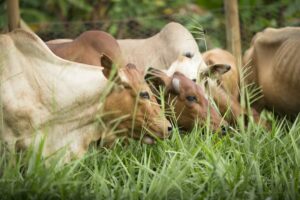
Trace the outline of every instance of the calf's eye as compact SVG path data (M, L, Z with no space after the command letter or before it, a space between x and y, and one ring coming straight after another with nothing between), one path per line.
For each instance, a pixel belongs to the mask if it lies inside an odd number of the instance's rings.
M194 55L190 52L186 52L185 54L184 52L184 56L188 58L192 58L193 56Z
M187 101L192 102L197 102L197 97L195 96L188 96L186 97Z
M148 92L140 92L139 95L141 98L146 99L150 99L150 96Z

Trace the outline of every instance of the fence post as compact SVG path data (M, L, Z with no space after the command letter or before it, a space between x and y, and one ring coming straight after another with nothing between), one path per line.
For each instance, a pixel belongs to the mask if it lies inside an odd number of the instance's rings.
M237 62L237 66L240 73L240 68L242 64L241 59L242 55L241 54L241 48L240 29L239 20L238 5L237 0L224 0L225 13L226 23L226 29L227 47L233 54L235 57Z
M15 29L20 27L20 17L19 4L19 0L6 0L7 4L8 19L8 23L9 31L11 31Z

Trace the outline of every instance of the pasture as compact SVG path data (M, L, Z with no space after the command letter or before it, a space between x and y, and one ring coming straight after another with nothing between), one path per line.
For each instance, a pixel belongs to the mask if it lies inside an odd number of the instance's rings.
M173 128L170 137L163 140L150 135L154 144L143 144L143 138L118 137L112 145L106 145L100 140L87 145L88 151L82 157L65 162L65 157L69 153L67 148L61 148L48 156L43 156L47 138L51 133L51 123L43 129L38 129L29 134L36 136L45 136L34 145L30 145L26 150L8 150L8 145L0 139L0 200L13 199L127 199L187 199L263 199L267 200L286 199L300 199L300 116L286 117L269 110L263 110L260 114L261 119L268 122L269 127L256 123L251 108L253 102L261 98L260 89L252 84L247 85L244 80L252 74L247 66L240 71L241 96L239 104L249 113L238 117L235 125L226 126L226 133L222 134L211 127L209 112L205 123L197 123L192 130L187 132L181 129L176 118L174 100L167 100L162 89L155 94L162 106L152 102L148 105L155 105L165 113ZM52 39L75 38L84 31L92 29L105 31L118 39L131 38L145 38L159 32L164 25L171 21L180 22L193 36L201 53L216 47L225 48L226 35L225 30L224 9L222 1L176 0L168 5L167 1L145 1L133 0L111 1L95 1L96 6L83 0L62 0L58 3L49 0L44 5L34 0L20 1L21 17L44 42ZM267 27L300 26L297 11L298 2L292 0L288 1L281 0L277 2L263 0L259 1L239 1L241 42L242 52L249 47L252 36ZM126 116L105 121L105 113L95 113L95 117L91 124L104 129L103 134L109 133L114 135L121 132L116 127ZM114 82L114 73L118 74L117 68L111 67L113 75L109 75L107 84L95 104L99 102L99 110L118 82ZM0 89L0 136L5 135L5 111L2 98L3 81L1 76ZM9 21L0 12L0 34L8 32L8 27L1 27ZM206 97L218 114L222 113L212 97ZM0 51L0 71L2 74L5 61ZM135 91L135 107L141 95L140 91ZM140 136L145 136L149 130L144 126ZM119 97L114 105L120 105L125 102ZM6 11L5 3L0 3L0 11ZM133 119L128 125L133 126L131 130L132 137L135 123ZM81 120L81 113L77 112L74 118ZM60 17L54 16L55 12L60 12ZM123 84L116 91L126 88ZM57 108L53 99L53 111ZM220 118L224 119L230 111ZM60 139L54 137L55 142ZM101 12L95 12L101 8Z
M0 176L0 199L299 199L300 189L300 121L299 117L293 121L282 118L277 118L270 112L262 112L263 117L271 122L271 130L267 131L259 125L250 121L247 127L243 126L242 117L238 126L230 129L225 137L213 133L208 126L197 126L190 133L182 133L176 126L171 138L163 141L159 140L155 145L146 145L134 140L125 141L119 138L113 148L105 148L95 144L91 145L87 154L82 158L63 165L62 157L64 153L63 149L46 158L41 158L42 143L36 148L30 148L27 152L17 153L5 151L5 146L1 145Z

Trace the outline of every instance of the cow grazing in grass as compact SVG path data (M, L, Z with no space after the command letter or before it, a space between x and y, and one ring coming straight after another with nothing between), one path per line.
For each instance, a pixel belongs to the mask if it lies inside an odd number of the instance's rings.
M105 55L112 60L113 64L115 64L117 68L124 66L121 50L116 40L109 34L105 32L101 31L85 31L80 36L73 40L67 39L61 39L50 41L46 43L49 48L58 56L64 59L70 60L71 61L78 62L91 65L101 66L101 64L104 68L103 72L105 76L109 76L112 69L110 68L111 64L107 63L103 66L103 63L100 62L103 55Z
M179 127L185 130L190 131L192 130L196 122L202 125L209 121L209 124L214 131L220 132L224 135L226 132L227 122L224 120L210 103L205 94L203 89L197 84L183 75L183 74L179 72L175 72L172 76L168 76L167 73L157 69L149 68L148 72L146 75L146 79L154 86L153 89L158 95L159 86L163 86L165 88L164 91L163 96L166 107L174 111Z
M292 115L297 115L300 111L300 58L299 54L300 50L300 27L288 27L279 29L269 28L265 29L264 31L256 34L252 40L251 48L245 52L244 58L244 64L249 67L251 72L247 78L248 83L254 83L261 88L263 96L255 105L256 107L260 109L265 107L274 110L278 113Z
M219 108L221 113L224 115L228 112L226 119L232 123L236 121L237 117L248 112L242 108L239 102L239 74L237 66L235 57L229 52L225 50L217 48L207 51L203 53L203 59L210 69L205 73L202 74L200 79L206 76L209 76L217 81L217 85L215 81L210 85L210 89L211 93ZM256 122L259 122L260 119L258 113L254 110L252 110L253 117Z
M240 116L244 115L247 123L250 114L256 123L260 123L266 128L270 128L266 121L260 119L259 113L256 110L252 109L252 113L247 112L247 110L240 105L239 98L239 75L235 59L233 55L227 51L222 49L215 49L207 51L202 55L209 69L200 73L200 83L204 84L208 91L210 95L216 103L221 113L230 124L234 124Z
M121 135L138 138L143 136L142 140L146 143L154 143L154 138L166 138L170 134L171 126L168 120L162 115L161 110L142 75L133 65L128 65L118 71L119 82L115 85L107 79L102 72L103 68L69 61L60 58L53 54L43 41L35 35L21 30L17 30L0 36L1 98L3 109L3 125L0 136L8 145L12 149L27 149L32 143L39 144L45 137L43 155L47 156L66 146L66 160L83 155L91 142L101 139L110 141ZM141 129L145 130L145 136L142 135ZM110 59L103 55L101 59ZM108 89L112 83L112 90ZM113 126L115 131L110 131Z

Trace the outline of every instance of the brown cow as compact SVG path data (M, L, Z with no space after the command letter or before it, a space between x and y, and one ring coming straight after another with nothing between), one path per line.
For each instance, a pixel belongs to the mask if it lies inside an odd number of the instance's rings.
M251 72L246 81L249 83L255 83L259 88L260 86L263 95L262 99L256 102L255 106L259 109L266 107L266 108L273 109L278 113L292 115L297 115L300 111L300 58L299 54L300 50L300 27L287 27L278 29L270 28L265 29L264 31L256 34L252 40L251 48L245 52L244 58L244 64L249 67Z
M221 112L224 116L227 112L226 119L231 123L235 122L238 116L240 116L246 112L241 106L239 102L239 76L235 57L231 53L227 51L222 49L216 48L203 53L203 59L210 69L206 73L204 76L212 75L211 78L216 79L218 83L217 85L215 82L209 81L211 82L210 87L210 92L213 98L217 104ZM255 120L259 121L258 114L254 111ZM212 74L216 74L214 78Z
M105 32L101 31L86 31L74 40L70 40L66 39L58 40L60 42L53 41L45 42L48 46L56 55L60 57L68 60L91 65L101 66L100 60L102 55L106 55L113 63L118 68L124 66L121 50L116 40L109 34ZM105 64L103 72L106 77L109 77L110 73L112 69L108 68L109 64Z
M205 52L203 55L204 62L209 66L207 67L213 66L217 64L227 65L230 66L230 70L227 72L221 75L218 79L220 82L221 87L223 87L225 91L238 101L239 97L239 76L235 57L229 52L225 50L217 48L218 49L213 49Z
M224 134L226 133L227 122L224 120L222 118L215 109L209 102L205 94L203 89L197 84L183 75L179 72L175 72L171 77L164 72L154 68L150 68L147 73L146 78L150 83L153 83L156 92L158 95L158 89L160 85L165 87L164 95L165 101L165 106L169 108L173 106L174 111L179 127L183 129L188 131L192 130L196 122L198 122L202 125L208 121L209 121L211 126L214 131L221 132ZM174 104L170 106L172 101Z
M127 64L126 67L121 67L124 63L119 45L115 39L110 35L101 31L86 31L74 40L62 39L54 40L47 42L48 47L57 55L65 59L86 64L95 65L104 67L104 74L107 78L114 64L118 67L120 66L118 74L122 73L126 71L127 75L126 81L128 86L120 92L118 94L122 93L128 104L125 103L121 105L126 105L125 110L128 108L127 112L131 111L134 105L133 100L137 99L139 90L140 91L144 92L150 100L150 91L146 83L143 79L142 73L132 64ZM141 113L136 113L137 116L146 115L148 110L152 107L157 107L156 103L154 102L150 105L142 101L141 106L136 111ZM107 100L108 104L104 104L108 107L107 112L116 109L120 109L120 104L117 100L115 104L108 95ZM139 116L136 120L140 120L139 123L136 123L134 128L141 131L144 120L150 120ZM151 130L156 130L163 127L159 127L160 123L151 124ZM129 118L128 120L127 126L131 126L133 118ZM152 143L155 141L148 138L144 142ZM111 115L114 117L120 116L120 112L115 115ZM172 128L169 123L168 128L170 132ZM128 88L133 90L133 92L128 92ZM131 98L125 98L130 93ZM111 95L116 98L116 93ZM136 132L133 136L137 139ZM142 95L140 99L144 99ZM111 106L115 106L115 108L109 107ZM121 80L124 85L125 82ZM120 126L123 127L122 123ZM156 100L152 98L151 100Z
M124 67L120 68L118 74L120 78L121 86L120 88L117 83L115 87L108 95L105 100L103 113L108 113L103 118L108 124L112 121L116 121L117 118L121 116L127 116L126 119L123 119L116 128L120 130L125 129L126 136L132 137L138 139L141 137L142 130L146 130L146 133L143 138L143 142L149 144L153 144L156 137L163 139L168 137L172 130L172 125L165 119L162 111L154 95L146 82L142 73L132 64L128 64Z
M246 118L247 111L243 108L241 106L239 102L239 88L238 86L239 76L235 59L232 54L224 50L220 49L214 49L203 53L203 59L209 67L205 70L201 70L199 75L200 77L198 81L199 85L203 88L205 88L206 95L212 97L216 103L221 113L230 124L234 124L239 116L245 115ZM181 56L181 58L175 61L170 67L166 73L170 76L177 71L182 71L185 69L185 65L180 63L185 63L188 58ZM259 114L254 110L252 110L253 117L256 123L260 122ZM193 77L197 76L196 71L190 70L185 73L192 73L187 77ZM267 127L268 125L263 120L262 124Z

